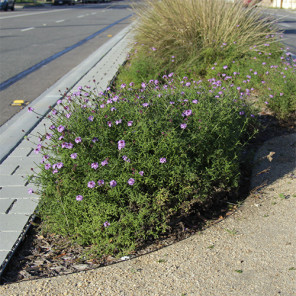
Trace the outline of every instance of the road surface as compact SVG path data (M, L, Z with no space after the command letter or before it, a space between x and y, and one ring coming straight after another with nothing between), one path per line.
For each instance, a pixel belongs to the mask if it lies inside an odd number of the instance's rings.
M118 32L132 22L132 11L127 1L117 1L106 4L100 4L68 6L49 6L45 8L17 9L13 12L0 12L0 65L1 69L0 80L0 125L2 125L22 108L10 106L14 100L21 100L31 102L77 65Z

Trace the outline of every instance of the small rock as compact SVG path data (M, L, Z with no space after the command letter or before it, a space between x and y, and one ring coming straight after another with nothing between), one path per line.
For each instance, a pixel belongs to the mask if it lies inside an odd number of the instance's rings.
M78 265L73 265L73 269L74 268L77 270L82 271L87 269L88 267L88 265L86 264L76 264Z

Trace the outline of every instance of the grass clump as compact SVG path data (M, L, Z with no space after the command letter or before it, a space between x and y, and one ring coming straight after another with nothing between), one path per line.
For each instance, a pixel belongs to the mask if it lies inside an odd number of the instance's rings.
M194 81L188 81L181 85L175 85L171 74L163 86L154 80L147 84L143 84L139 90L123 86L120 93L105 92L95 96L88 91L79 90L60 103L59 108L53 109L51 119L53 123L45 135L40 135L40 141L35 151L43 154L43 160L40 166L40 172L35 179L39 187L41 199L39 206L39 213L48 231L66 236L83 246L91 246L91 253L98 255L125 255L140 247L146 240L153 239L170 230L170 221L177 215L184 215L194 206L204 206L217 191L228 191L238 186L240 155L244 145L254 133L254 119L244 97L237 90L218 81L211 81L204 84Z
M154 74L158 74L159 70L166 71L168 63L170 67L169 71L178 72L191 68L195 69L201 74L205 74L208 64L231 58L233 59L242 57L249 52L249 48L256 44L258 48L263 47L266 42L265 35L277 33L273 23L256 9L247 9L243 7L242 1L237 1L233 4L223 0L166 0L160 1L150 0L146 0L144 5L136 10L139 17L139 22L135 30L135 40L138 45L136 48L138 52L144 52L144 55L155 61L150 63L151 70ZM137 69L141 68L136 64L144 57L140 53L133 61Z

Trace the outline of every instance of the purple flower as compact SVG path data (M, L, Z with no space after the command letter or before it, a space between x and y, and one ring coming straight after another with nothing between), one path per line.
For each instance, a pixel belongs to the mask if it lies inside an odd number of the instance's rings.
M91 165L91 169L92 168L96 170L99 166L97 162L96 163L92 163Z
M75 140L76 143L80 143L82 141L81 137L76 137Z
M148 107L149 105L149 103L143 103L142 106L144 107Z
M142 84L141 82L141 86L144 90L146 88L146 84L143 82Z
M190 108L189 110L185 110L182 114L183 117L192 115L192 111Z
M94 120L94 116L90 116L89 115L88 120L92 122Z
M121 89L125 88L126 86L126 84L121 84Z
M132 186L134 185L135 181L133 178L131 178L128 180L128 184Z
M129 160L128 158L125 154L123 157L122 155L123 160L127 162L130 162L130 158Z
M222 67L224 68L222 69L227 69L229 67L226 65Z
M34 108L30 107L28 107L28 112L33 112L34 110Z
M90 188L94 188L96 184L94 181L89 181L88 184L89 189Z
M115 187L117 184L118 183L114 180L112 180L111 182L110 180L110 185L111 187Z
M95 136L92 140L93 143L96 143L98 140L97 136L96 138Z
M83 196L81 195L77 195L76 198L77 201L82 201L83 200Z
M167 162L166 158L160 158L160 163L166 163Z
M132 126L133 122L134 121L128 121L127 125L130 126Z
M34 192L32 188L28 189L28 194L33 194Z
M183 123L180 125L181 129L185 129L187 126L187 124Z
M61 162L60 162L56 164L56 166L59 170L60 169L65 165Z
M49 170L51 168L51 164L47 163L48 164L45 164L44 168L46 169L44 170Z
M60 132L60 133L64 131L65 127L61 125L57 128L58 132Z
M144 175L144 171L139 171L139 173L142 177Z
M46 135L46 139L50 140L52 138L53 134L47 133Z
M100 179L102 180L98 180L98 185L100 186L104 185L104 180Z
M52 130L56 128L54 125L52 125L48 128Z
M49 159L49 155L44 155L42 159L43 159L44 162L46 160Z
M107 121L107 125L110 127L112 127L112 122L111 121Z
M103 223L104 227L106 227L106 228L110 226L110 224L107 220L105 223L104 221L104 225Z
M70 118L72 114L71 112L66 114L66 118Z
M115 124L116 122L116 126L117 125L122 123L122 119L118 119L120 120L116 120Z
M118 140L118 150L120 150L124 148L125 146L125 141L124 140L120 140L119 142Z
M192 102L192 103L197 104L198 102L198 100L194 99Z
M240 111L239 114L240 115L244 115L246 113L244 111Z
M69 156L73 159L76 159L77 157L77 153L73 153Z
M101 162L102 167L103 166L108 165L108 160L106 158L105 160Z
M56 169L55 168L52 172L53 174L58 173L58 170Z
M116 109L117 108L113 107L110 109L112 112L116 110Z

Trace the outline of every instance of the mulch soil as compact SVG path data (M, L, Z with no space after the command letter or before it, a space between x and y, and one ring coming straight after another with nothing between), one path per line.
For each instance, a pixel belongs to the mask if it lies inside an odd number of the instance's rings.
M99 258L89 259L84 256L85 251L90 247L84 247L74 244L66 238L55 234L42 234L41 230L42 221L36 218L7 266L0 280L2 284L7 284L19 281L36 279L46 277L50 277L88 270L116 263L126 259L116 258L109 256ZM157 240L152 240L147 242L132 254L128 257L131 258L149 253L189 237L195 233L221 221L236 211L237 208L250 193L249 188L251 173L251 165L242 168L241 186L238 191L225 194L221 193L212 198L210 203L203 209L197 208L192 210L190 214L177 217L171 222L171 230L165 235ZM296 124L295 120L280 122L271 115L262 112L260 116L261 127L258 135L248 147L247 151L252 157L257 148L261 146L263 142L273 137L296 132Z

